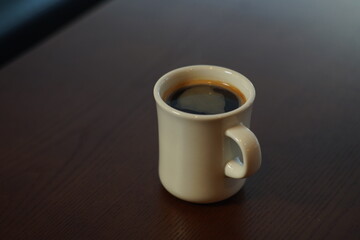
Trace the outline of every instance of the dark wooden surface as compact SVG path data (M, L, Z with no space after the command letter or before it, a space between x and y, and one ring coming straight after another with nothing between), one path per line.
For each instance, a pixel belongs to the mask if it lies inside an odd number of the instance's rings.
M360 136L360 5L358 1L319 0L293 1L278 0L272 1L112 1L91 12L0 71L0 238L5 240L24 239L359 239L360 205L359 178ZM262 170L248 180L244 189L231 199L218 204L206 205L191 204L174 198L163 189L158 180L157 167L158 150L155 105L152 95L152 87L160 76L171 69L191 64L212 64L232 68L249 77L255 85L257 94L251 127L260 140L263 153Z

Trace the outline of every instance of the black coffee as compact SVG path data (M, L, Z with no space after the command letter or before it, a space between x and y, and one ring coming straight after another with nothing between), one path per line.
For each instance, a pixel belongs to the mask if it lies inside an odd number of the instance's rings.
M181 87L176 90L169 95L165 100L167 104L176 109L187 113L207 115L223 113L231 111L237 108L243 104L241 97L237 95L229 89L217 85L209 84L198 84L194 85Z

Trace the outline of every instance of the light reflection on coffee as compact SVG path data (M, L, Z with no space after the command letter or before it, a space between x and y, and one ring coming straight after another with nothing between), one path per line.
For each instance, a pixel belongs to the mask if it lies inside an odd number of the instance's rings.
M165 96L165 102L172 107L178 110L188 113L206 115L217 114L228 112L236 109L246 102L244 95L236 88L227 84L222 83L222 82L206 80L197 80L195 81L190 81L177 87Z

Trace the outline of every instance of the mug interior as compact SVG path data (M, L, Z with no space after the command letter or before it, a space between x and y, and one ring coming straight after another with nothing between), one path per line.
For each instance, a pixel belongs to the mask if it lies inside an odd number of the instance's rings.
M229 113L236 111L240 109L246 108L251 105L254 100L255 96L255 90L253 85L246 77L239 73L230 69L225 68L216 66L206 65L194 65L196 66L191 66L179 68L169 72L162 76L155 85L154 90L154 96L157 102L160 106L167 108L171 108L172 110L182 114L191 114L176 110L169 106L165 101L165 96L170 91L177 88L177 86L181 86L183 83L188 82L202 80L207 80L221 82L229 85L238 89L244 95L245 99L245 103L240 106L236 109L232 111L226 113L214 114L217 115L221 115ZM196 115L195 113L190 115ZM211 116L210 114L205 116Z

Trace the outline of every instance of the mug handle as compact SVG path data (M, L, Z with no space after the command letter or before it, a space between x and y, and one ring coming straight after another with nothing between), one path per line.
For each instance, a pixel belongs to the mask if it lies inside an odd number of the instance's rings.
M259 143L254 133L241 123L241 124L226 130L225 135L229 137L237 143L240 148L242 152L242 157L243 163L239 163L238 161L232 160L227 163L225 167L225 175L232 178L244 178L248 177L256 172L260 168L261 162L261 152Z

